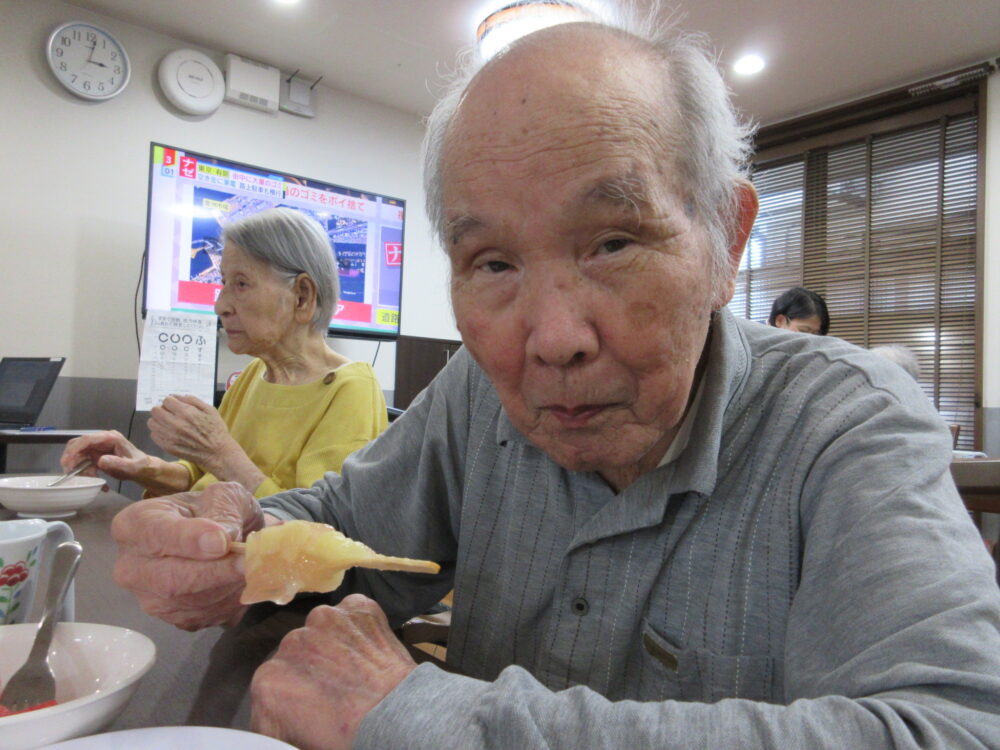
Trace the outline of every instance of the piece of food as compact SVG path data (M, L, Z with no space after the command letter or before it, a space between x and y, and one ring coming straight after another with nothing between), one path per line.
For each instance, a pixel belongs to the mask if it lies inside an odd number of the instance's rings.
M350 539L329 525L297 520L262 529L249 535L245 544L232 543L231 550L245 553L245 575L247 584L241 596L241 603L248 604L269 600L279 604L287 604L299 591L326 592L336 589L342 583L345 570L356 566L385 570L427 573L438 573L441 567L434 562L381 555L360 542Z
M0 718L8 716L21 714L26 712L38 710L52 706L57 705L57 700L48 700L50 701L43 702L18 711L12 711L0 704Z

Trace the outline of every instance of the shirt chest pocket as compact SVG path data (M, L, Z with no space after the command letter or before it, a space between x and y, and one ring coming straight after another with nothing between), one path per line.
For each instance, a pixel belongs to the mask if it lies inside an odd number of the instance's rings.
M702 648L682 649L658 633L645 619L642 625L641 657L644 661L642 672L644 685L643 692L652 700L671 699L685 701L713 703L726 698L740 698L780 703L782 691L781 661L770 656L744 655L737 656L721 655Z

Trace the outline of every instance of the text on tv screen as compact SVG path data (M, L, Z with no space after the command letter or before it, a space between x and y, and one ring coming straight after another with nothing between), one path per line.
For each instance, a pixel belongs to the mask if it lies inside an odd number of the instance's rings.
M339 274L340 296L330 323L330 335L388 338L399 334L405 204L402 200L154 143L151 147L148 209L144 309L213 313L215 299L221 288L222 229L225 223L272 207L294 208L317 220L327 231Z

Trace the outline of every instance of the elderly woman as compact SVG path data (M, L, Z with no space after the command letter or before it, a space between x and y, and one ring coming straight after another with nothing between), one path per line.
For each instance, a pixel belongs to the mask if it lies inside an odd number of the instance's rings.
M919 382L920 378L920 367L919 362L914 352L904 345L898 344L886 344L873 347L869 350L895 363L901 367L915 380Z
M774 300L768 321L771 326L808 334L827 335L831 323L825 300L818 294L802 287L793 287Z
M216 481L235 481L260 498L288 488L309 486L327 471L339 471L345 457L377 436L387 425L386 404L370 364L351 361L328 346L325 334L339 292L335 264L327 235L317 222L294 210L279 207L225 225L221 268L224 283L215 305L232 352L255 357L225 396L218 410L192 396L171 396L153 410L148 424L153 442L180 460L172 462L142 452L116 430L90 434L70 441L60 461L66 469L89 457L97 468L115 478L136 481L152 496L202 488Z

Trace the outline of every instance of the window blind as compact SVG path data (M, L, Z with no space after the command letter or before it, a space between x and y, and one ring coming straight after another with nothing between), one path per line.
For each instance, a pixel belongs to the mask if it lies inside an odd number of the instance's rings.
M905 126L887 129L875 127L859 138L855 127L850 137L839 142L835 132L799 151L784 145L781 157L769 160L761 153L754 164L753 181L760 195L760 212L738 273L736 293L729 307L737 314L765 323L774 298L791 286L803 285L826 298L831 318L830 333L866 348L891 343L909 346L920 362L922 387L947 422L961 425L959 447L972 450L976 446L977 342L977 216L980 161L979 125L974 98L966 97L967 106L953 107L928 119L918 111Z

